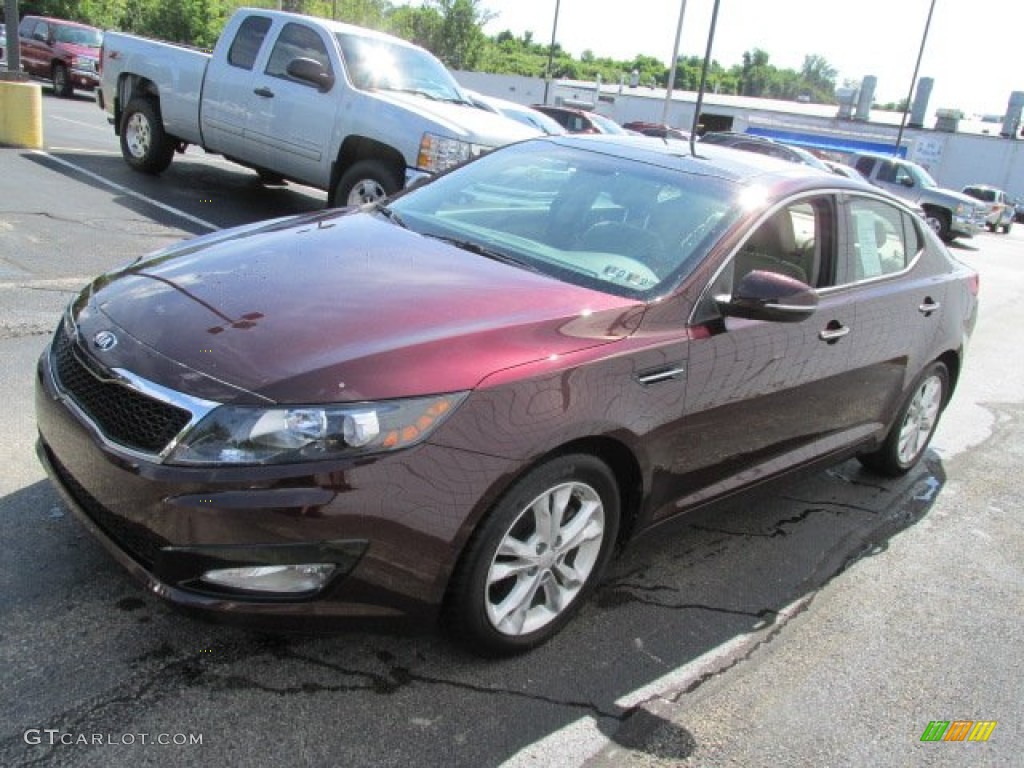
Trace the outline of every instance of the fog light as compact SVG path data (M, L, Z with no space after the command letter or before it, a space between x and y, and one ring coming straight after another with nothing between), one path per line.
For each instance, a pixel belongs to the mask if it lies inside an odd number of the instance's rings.
M313 563L309 564L275 565L271 566L253 566L211 570L203 574L202 580L212 584L237 589L273 593L300 593L318 590L324 586L337 567L333 563Z

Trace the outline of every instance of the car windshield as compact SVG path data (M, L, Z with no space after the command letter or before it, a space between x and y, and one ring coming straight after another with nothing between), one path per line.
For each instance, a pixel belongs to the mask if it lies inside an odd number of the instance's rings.
M996 198L995 190L979 188L965 188L964 193L978 200L988 202L995 202Z
M906 168L915 178L919 185L926 188L937 188L938 184L924 168L914 165L907 165Z
M596 113L590 113L589 116L593 123L597 125L603 133L618 135L628 135L626 130L613 121Z
M711 246L739 214L735 184L711 177L689 174L615 155L599 144L584 149L539 139L500 149L393 200L389 209L411 230L578 285L629 298L649 299L670 289L691 272Z
M102 45L102 32L98 30L78 27L74 27L56 26L54 35L55 41L63 43L98 48Z
M455 80L439 61L423 50L405 45L396 44L383 39L338 32L337 37L341 48L349 78L354 86L362 90L383 90L409 92L434 100L467 103Z

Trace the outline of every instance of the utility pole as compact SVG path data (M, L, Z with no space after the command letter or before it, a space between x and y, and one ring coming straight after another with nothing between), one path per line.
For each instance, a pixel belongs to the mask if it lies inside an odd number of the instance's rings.
M667 87L661 122L667 126L669 122L668 117L676 75L676 71L680 45L682 27L687 3L687 0L681 0L681 4L673 50Z
M556 7L554 17L551 41L550 44L545 76L544 104L548 103L549 90L552 73L554 50L556 39L559 12L560 8L560 0L556 0Z

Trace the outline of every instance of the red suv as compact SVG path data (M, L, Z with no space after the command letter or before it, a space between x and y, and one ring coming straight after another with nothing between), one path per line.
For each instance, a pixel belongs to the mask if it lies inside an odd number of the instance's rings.
M74 88L92 91L99 85L98 62L103 33L99 29L74 22L37 16L25 16L21 22L18 29L22 67L28 74L52 81L55 96L70 97Z

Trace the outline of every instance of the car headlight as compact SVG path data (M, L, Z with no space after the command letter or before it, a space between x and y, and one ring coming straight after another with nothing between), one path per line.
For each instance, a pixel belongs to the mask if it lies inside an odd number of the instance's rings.
M466 392L389 401L322 406L287 406L266 408L246 406L221 406L213 410L188 432L167 458L167 464L210 465L249 465L291 463L350 457L399 450L419 443L438 427L465 397Z
M421 139L417 162L418 168L433 173L438 173L466 161L474 155L474 146L470 143L429 133L424 133Z

